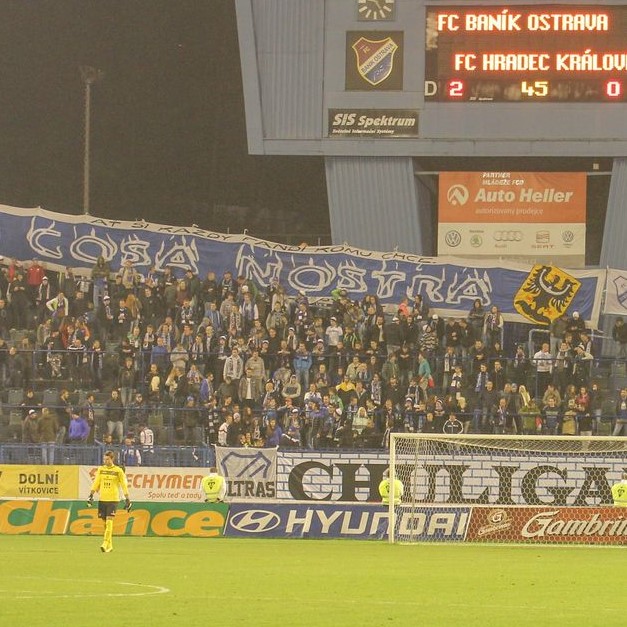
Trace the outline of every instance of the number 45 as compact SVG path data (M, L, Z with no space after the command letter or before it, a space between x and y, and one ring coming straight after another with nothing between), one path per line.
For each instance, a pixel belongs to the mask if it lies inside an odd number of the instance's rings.
M523 81L521 85L521 89L522 93L530 97L544 97L548 95L548 81L536 81L532 83L528 83L527 81Z

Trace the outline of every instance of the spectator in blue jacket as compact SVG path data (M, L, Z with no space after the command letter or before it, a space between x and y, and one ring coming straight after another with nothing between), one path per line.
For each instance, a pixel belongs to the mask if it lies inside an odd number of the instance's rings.
M309 388L309 376L313 361L310 351L308 351L304 342L300 342L297 349L294 354L293 363L294 370L303 390Z
M82 416L78 414L72 413L69 428L69 442L72 444L81 444L86 442L90 432L90 427L86 419Z
M277 423L276 418L270 418L266 430L266 436L265 447L277 447L280 445L283 433L281 427Z

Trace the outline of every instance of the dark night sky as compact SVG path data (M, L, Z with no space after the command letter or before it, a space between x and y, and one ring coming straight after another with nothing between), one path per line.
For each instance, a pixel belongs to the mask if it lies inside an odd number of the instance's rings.
M209 230L239 232L246 228L252 235L293 243L328 243L330 229L322 158L248 156L234 0L0 0L0 204L28 207L37 206L65 213L82 214L84 89L78 66L88 65L103 69L106 77L92 88L92 215L118 219L140 219L174 225L196 224ZM589 264L598 262L609 179L590 178L587 258ZM500 169L503 159L479 160L471 167L467 159L420 159L422 169ZM512 158L510 169L589 169L590 164L565 159L556 164Z
M91 213L95 216L145 220L170 224L195 224L213 230L237 229L253 225L255 234L265 235L261 219L270 215L283 224L268 227L266 233L291 230L299 222L302 233L328 233L329 227L322 159L248 156L246 143L243 101L234 4L233 0L81 0L19 1L3 0L0 6L0 203L23 207L36 206L67 213L82 213L84 90L78 66L90 65L105 71L105 79L92 87L92 176ZM225 205L249 208L241 211L223 211Z

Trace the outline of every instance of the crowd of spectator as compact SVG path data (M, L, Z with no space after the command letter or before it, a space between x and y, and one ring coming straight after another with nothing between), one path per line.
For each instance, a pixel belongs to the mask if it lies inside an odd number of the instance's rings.
M374 294L353 301L345 290L335 289L329 302L314 304L302 293L290 297L276 280L263 290L251 280L228 271L198 277L190 270L178 274L173 269L140 271L128 261L115 273L101 257L90 272L77 277L71 267L55 273L37 260L24 263L13 259L0 275L0 382L4 388L24 389L22 430L24 442L88 442L94 438L135 448L141 436L152 446L154 436L148 425L150 415L160 412L171 426L173 441L183 444L214 443L225 446L285 446L315 448L343 447L386 448L390 432L532 434L589 434L597 431L604 397L597 383L591 382L592 341L577 311L552 323L549 340L530 356L520 344L506 354L503 345L504 319L497 306L484 307L478 298L463 317L443 319L433 312L423 295L407 298L386 312ZM36 379L66 383L55 406L42 406L33 389ZM109 393L99 433L94 393ZM74 390L90 391L80 406L69 400ZM615 425L627 431L627 406ZM16 344L13 329L24 330Z

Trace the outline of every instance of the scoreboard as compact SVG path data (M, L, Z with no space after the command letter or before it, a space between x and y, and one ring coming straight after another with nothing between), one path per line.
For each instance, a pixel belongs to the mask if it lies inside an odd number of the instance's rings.
M627 0L519 0L319 0L270 0L277 12L263 11L269 0L237 0L240 27L241 53L249 128L249 147L253 153L337 156L468 157L514 156L545 157L627 157Z
M532 223L512 230L515 242L521 234L550 260L555 256L554 239L565 249L590 230L588 241L600 240L603 227L608 232L601 257L603 264L627 268L623 226L627 193L627 0L235 0L236 4L249 153L263 155L323 156L333 242L349 242L367 250L399 250L431 255L434 187L428 173L437 171L494 172L599 169L599 160L612 159L612 177L597 177L586 198L599 220L577 218L578 228L540 227ZM464 233L469 233L467 253L476 252L481 241L498 243L491 252L502 251L503 230L492 220L482 228L451 216L448 243L458 254ZM609 183L607 213L602 206Z
M607 103L624 102L627 98L627 6L536 5L480 6L428 6L426 10L425 65L425 101L448 102L553 102L566 103L589 102Z

